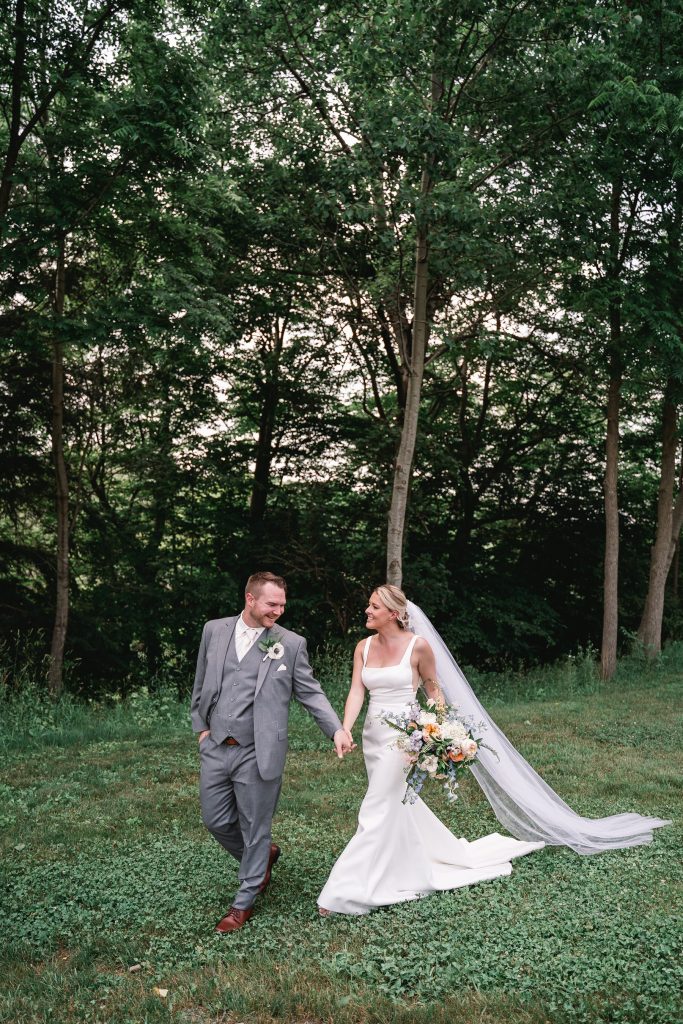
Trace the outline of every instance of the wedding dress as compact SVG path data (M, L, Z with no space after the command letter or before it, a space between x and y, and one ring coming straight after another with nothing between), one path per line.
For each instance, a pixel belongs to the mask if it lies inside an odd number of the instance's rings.
M416 899L430 892L453 889L512 873L511 859L542 848L544 841L523 841L494 834L471 842L454 836L419 797L414 803L402 802L406 790L405 757L394 745L398 733L382 720L386 713L399 711L414 700L413 673L410 662L416 635L410 642L399 665L385 667L366 667L372 636L366 640L363 655L362 681L370 696L362 743L368 778L368 789L359 811L357 831L337 861L318 899L319 906L333 912L358 915L367 913L375 907Z

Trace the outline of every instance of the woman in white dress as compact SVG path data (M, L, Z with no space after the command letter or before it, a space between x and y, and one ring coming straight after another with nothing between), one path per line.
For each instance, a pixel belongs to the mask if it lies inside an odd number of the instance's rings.
M357 832L338 859L318 900L320 913L364 914L376 907L415 899L433 891L453 889L511 873L511 859L544 847L544 841L519 841L496 833L472 842L455 837L419 797L414 803L402 803L406 788L405 757L395 746L396 732L382 720L387 712L397 712L412 702L420 681L428 697L440 698L434 652L427 640L408 631L407 599L400 589L387 584L373 592L366 610L367 627L376 633L356 645L352 681L346 702L343 726L350 733L363 706L366 690L371 695L363 733L363 751L368 777L368 789L359 811Z
M336 863L318 900L321 913L363 914L375 907L413 899L430 892L454 888L511 873L511 859L548 845L567 846L582 856L651 843L654 829L670 824L669 820L630 812L594 819L579 816L532 768L488 715L428 617L397 588L385 584L373 593L366 611L367 625L377 634L357 644L352 681L345 708L344 727L350 732L362 707L366 690L370 692L370 703L363 734L363 749L368 775L368 789L360 809L358 830ZM428 696L440 696L483 729L487 747L481 747L472 771L499 821L516 839L494 834L473 842L456 838L422 802L402 803L406 785L404 756L395 748L396 732L383 721L386 711L396 711L411 703L420 680Z

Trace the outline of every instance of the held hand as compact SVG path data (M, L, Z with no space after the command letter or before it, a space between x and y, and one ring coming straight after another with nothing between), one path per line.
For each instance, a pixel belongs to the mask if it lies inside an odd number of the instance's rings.
M350 733L343 729L339 729L334 733L333 741L338 758L341 759L355 747Z
M204 730L199 734L198 739L198 744L201 744L202 742L206 737L210 735L210 730Z

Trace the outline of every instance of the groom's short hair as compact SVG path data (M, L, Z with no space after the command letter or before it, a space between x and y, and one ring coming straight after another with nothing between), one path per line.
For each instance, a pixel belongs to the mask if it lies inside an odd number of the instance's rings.
M250 593L254 596L258 596L264 585L268 583L272 583L287 592L287 585L284 578L270 572L256 572L248 578L245 588L245 594Z

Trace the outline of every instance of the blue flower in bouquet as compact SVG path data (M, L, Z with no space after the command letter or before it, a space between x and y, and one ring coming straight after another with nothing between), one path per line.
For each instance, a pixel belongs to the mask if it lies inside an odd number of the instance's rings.
M412 804L416 802L427 778L427 773L417 769L413 769L410 783L407 787L405 795L402 802Z
M408 736L407 745L408 749L412 751L419 751L423 745L423 733L419 730L415 730Z

